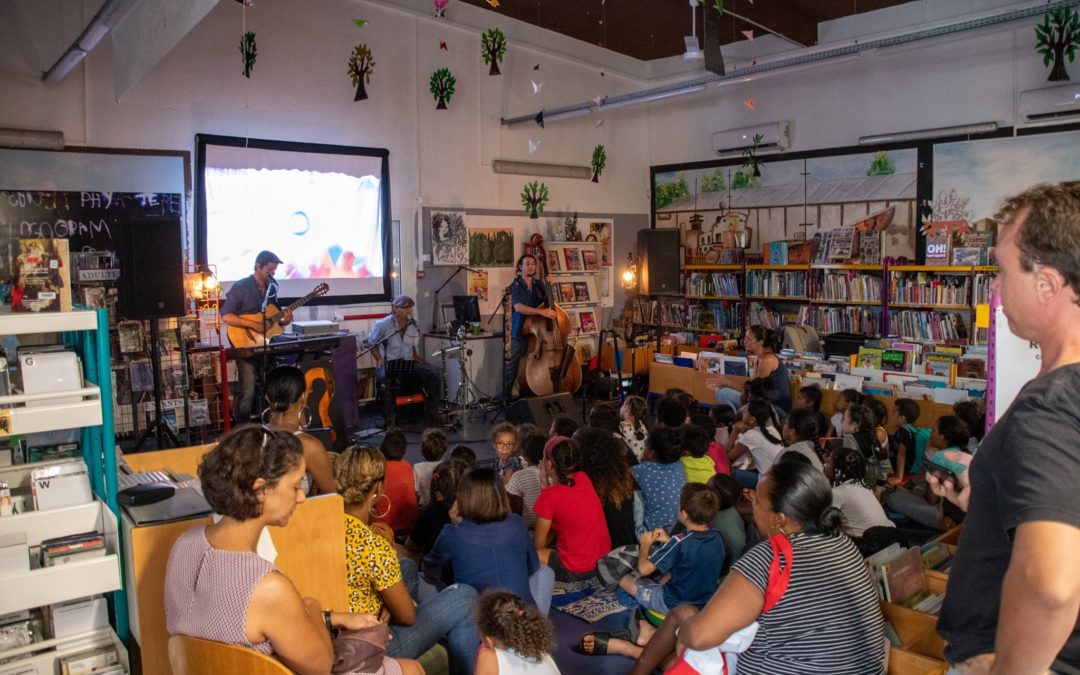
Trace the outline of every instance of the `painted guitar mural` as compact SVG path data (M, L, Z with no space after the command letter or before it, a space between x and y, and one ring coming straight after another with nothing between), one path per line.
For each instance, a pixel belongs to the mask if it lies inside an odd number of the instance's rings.
M311 292L282 309L270 304L266 309L266 320L263 333L251 328L227 326L228 339L234 348L248 348L261 346L271 338L284 332L281 320L284 313L295 309L315 298L326 294L329 290L328 284L322 283L314 288ZM237 315L241 318L257 322L262 320L262 313Z

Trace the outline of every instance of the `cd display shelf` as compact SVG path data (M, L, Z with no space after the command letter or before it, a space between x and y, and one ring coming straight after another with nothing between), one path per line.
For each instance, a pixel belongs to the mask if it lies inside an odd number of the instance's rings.
M66 656L97 647L114 645L124 670L128 669L127 653L123 643L128 633L128 614L121 572L116 478L107 309L41 314L0 314L0 337L34 334L57 334L59 341L73 347L82 360L85 383L80 388L48 394L0 396L0 438L9 438L30 433L80 428L80 446L94 497L91 502L43 511L31 510L33 502L29 492L31 472L36 468L71 460L53 460L0 467L0 479L8 483L14 495L26 495L27 511L0 518L0 536L24 533L30 554L30 570L5 576L0 601L0 614L12 613L99 594L109 597L114 625L60 638L46 639L0 652L0 672L50 673L61 672L60 663ZM52 567L41 567L36 554L42 540L94 530L105 535L105 556L74 561Z
M989 289L997 268L990 266L938 266L837 264L833 265L693 264L682 267L683 289L682 297L644 298L638 302L637 324L690 334L719 333L735 337L751 324L779 329L785 322L813 326L821 336L836 332L859 333L871 338L892 335L919 342L962 341L972 344L985 344L987 337L986 329L974 328L976 307L989 302Z

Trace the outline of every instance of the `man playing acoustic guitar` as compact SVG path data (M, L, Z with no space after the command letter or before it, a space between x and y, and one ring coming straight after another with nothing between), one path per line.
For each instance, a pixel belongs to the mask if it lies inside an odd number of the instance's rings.
M225 301L220 308L222 321L229 326L246 329L261 335L264 331L260 317L252 319L251 315L261 315L269 284L274 283L273 276L281 260L272 252L264 250L257 255L252 275L233 284L227 293ZM255 356L246 359L236 358L239 392L234 413L234 420L237 425L252 421L257 371L260 357ZM281 325L288 325L293 318L291 309L285 309L280 320ZM271 293L267 303L279 308L276 289Z

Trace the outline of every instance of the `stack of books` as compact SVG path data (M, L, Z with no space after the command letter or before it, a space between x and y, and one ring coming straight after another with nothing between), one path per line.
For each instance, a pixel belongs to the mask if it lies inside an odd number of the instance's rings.
M48 567L66 564L90 558L104 557L106 553L106 547L103 533L92 531L44 540L40 544L41 566Z
M873 579L877 582L880 596L886 601L902 605L911 609L933 615L937 615L944 598L944 594L934 594L929 592L924 567L922 551L917 547L902 549L896 543L866 559Z

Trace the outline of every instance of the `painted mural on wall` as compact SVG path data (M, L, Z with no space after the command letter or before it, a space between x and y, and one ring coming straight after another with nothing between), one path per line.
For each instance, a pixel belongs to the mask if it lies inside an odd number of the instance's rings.
M761 177L754 177L750 168L733 165L655 174L654 197L657 227L676 227L681 230L683 243L690 257L708 263L738 262L742 257L734 253L758 254L771 242L787 242L790 248L805 242L810 263L818 250L809 248L830 231L848 227L865 232L879 232L880 250L867 252L867 256L915 258L917 206L916 150L907 149L792 160L771 160L760 164Z

